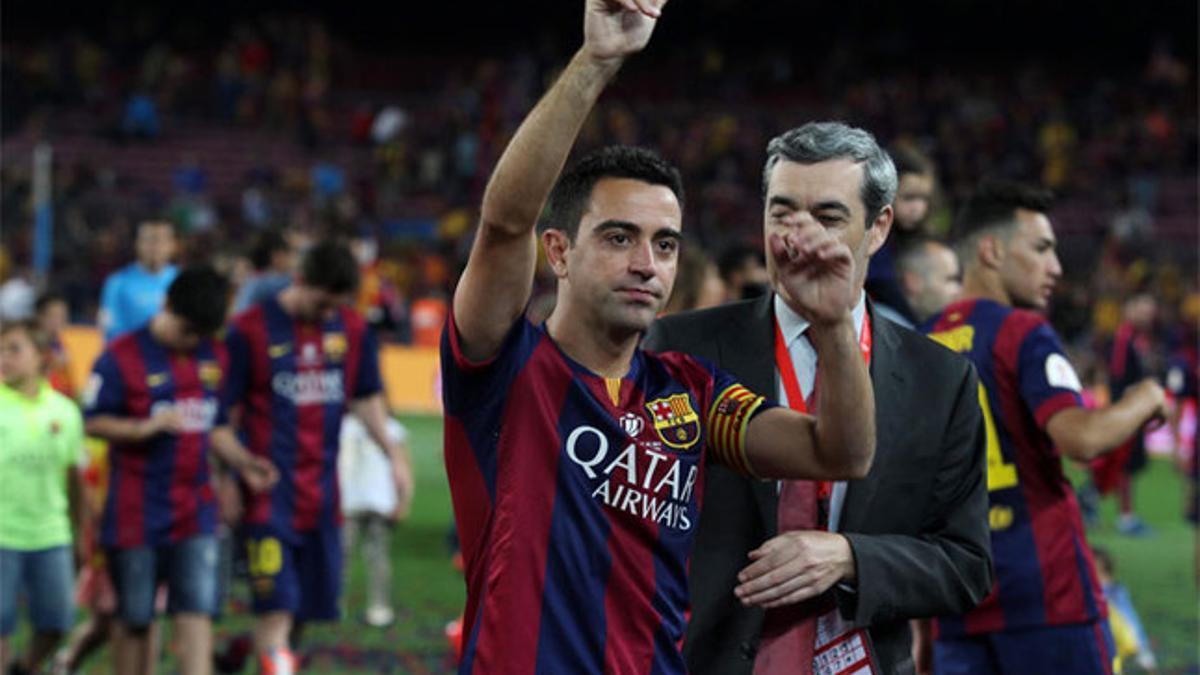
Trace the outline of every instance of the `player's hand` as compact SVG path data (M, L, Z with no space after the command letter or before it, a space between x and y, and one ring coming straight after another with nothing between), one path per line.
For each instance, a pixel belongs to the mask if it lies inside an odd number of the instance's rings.
M1169 413L1168 404L1166 393L1162 386L1153 379L1147 378L1135 385L1130 393L1135 396L1146 399L1154 411L1147 419L1147 423L1150 428L1155 428L1165 422Z
M822 594L840 580L851 578L854 573L854 558L847 539L835 533L805 530L785 532L769 540L748 555L753 562L738 574L739 585L733 591L744 605L771 608L797 603Z
M223 522L229 525L234 525L240 522L243 514L243 502L239 485L232 475L219 473L214 475L215 490L219 514Z
M408 461L399 454L392 454L392 469L397 495L397 505L393 513L393 520L401 521L406 519L410 511L415 489L415 482L411 467Z
M253 493L261 493L270 489L279 481L279 474L273 463L264 457L250 455L238 468L240 476Z
M178 410L172 406L163 408L144 421L141 428L142 439L148 439L162 433L171 434L178 433L182 427L182 417Z
M584 31L585 36L584 49L592 58L601 61L619 61L645 47L667 0L586 0Z
M772 233L768 240L768 249L774 261L780 283L786 290L796 311L813 325L831 324L848 317L858 300L854 287L855 262L849 248L823 227L815 223L808 223L796 229Z

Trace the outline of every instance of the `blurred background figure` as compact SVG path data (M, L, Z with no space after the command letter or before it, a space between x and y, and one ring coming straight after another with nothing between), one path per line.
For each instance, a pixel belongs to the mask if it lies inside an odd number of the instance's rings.
M169 220L144 220L137 226L135 242L135 261L107 278L101 292L101 306L98 323L102 326L106 342L119 335L141 327L151 319L163 305L167 289L179 271L172 263L177 247L175 227Z
M245 280L238 290L232 310L234 314L240 313L252 305L273 297L290 284L299 260L298 241L299 237L276 229L269 229L256 234L249 250L249 259L253 269L252 276Z
M47 355L46 377L53 388L69 398L75 399L75 391L70 376L68 356L61 339L61 332L70 325L69 309L65 296L52 291L41 294L35 304L36 324L46 337L49 348Z
M889 305L878 302L875 306L880 315L908 328L919 325L936 314L956 299L961 290L962 274L957 256L949 246L935 239L922 235L911 237L896 253L896 279L910 313L908 316L898 313Z
M720 277L725 286L725 302L753 298L766 294L770 288L770 279L761 247L752 247L740 244L736 244L725 249L716 260Z
M395 485L391 477L390 462L384 450L374 443L361 421L353 415L347 415L342 425L338 466L342 510L345 521L343 536L347 574L357 552L366 572L366 604L362 619L371 627L387 627L396 619L393 604L393 575L391 559L392 530L407 514L402 512ZM394 443L409 452L408 431L398 420L388 419L387 433Z
M0 479L0 670L11 674L38 673L74 621L74 567L80 561L77 534L85 519L79 468L83 459L83 420L74 402L53 389L44 377L50 347L48 338L32 322L9 322L0 326ZM18 607L25 606L34 631L22 657L13 660L8 640L17 627Z
M1130 670L1127 666L1131 660L1144 673L1158 673L1157 659L1128 589L1116 577L1116 565L1112 556L1105 548L1093 547L1093 556L1096 566L1097 576L1108 604L1109 620L1117 650L1117 660L1121 670L1126 672Z
M724 302L727 296L727 291L717 266L700 248L685 244L682 248L678 259L676 276L672 294L663 311L664 314L716 306Z
M927 221L930 215L935 188L935 174L932 161L910 144L894 147L890 153L896 168L899 182L893 206L894 218L890 233L884 245L871 259L865 289L877 305L886 307L885 314L888 318L902 318L901 325L912 326L921 321L907 301L905 290L900 281L900 273L897 268L899 252L909 246L914 240L928 235Z

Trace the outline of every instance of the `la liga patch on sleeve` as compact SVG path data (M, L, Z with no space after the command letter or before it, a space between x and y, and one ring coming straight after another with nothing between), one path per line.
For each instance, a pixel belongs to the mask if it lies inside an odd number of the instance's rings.
M1047 357L1045 363L1045 374L1047 382L1053 387L1071 390L1077 392L1082 392L1082 385L1074 369L1070 363L1062 354L1054 353Z

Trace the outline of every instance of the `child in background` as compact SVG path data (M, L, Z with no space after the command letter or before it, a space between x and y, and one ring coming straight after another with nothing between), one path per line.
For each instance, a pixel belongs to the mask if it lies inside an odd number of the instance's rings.
M1126 587L1115 579L1115 563L1110 554L1104 549L1093 547L1093 555L1096 565L1097 575L1108 603L1110 623L1117 645L1118 659L1123 660L1130 656L1134 656L1137 664L1146 673L1157 673L1157 661L1130 595Z
M50 339L31 322L13 322L0 326L0 471L0 672L18 673L39 672L75 619L73 564L79 555L77 535L85 517L79 466L83 457L83 422L78 405L51 387L45 377ZM9 638L16 629L20 597L24 599L34 633L20 659L11 659Z
M385 627L394 622L394 610L392 606L392 571L390 553L393 524L407 515L398 498L387 455L371 439L361 421L353 415L346 415L341 428L338 475L342 509L345 519L344 542L345 560L349 560L357 542L361 544L367 575L367 604L364 622L373 627ZM389 419L387 430L392 440L408 452L408 432L396 419Z

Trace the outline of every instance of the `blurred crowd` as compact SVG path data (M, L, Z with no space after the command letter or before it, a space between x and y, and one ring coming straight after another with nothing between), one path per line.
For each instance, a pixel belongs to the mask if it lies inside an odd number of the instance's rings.
M169 41L136 21L98 41L80 32L4 46L5 109L0 276L19 287L50 285L66 299L73 321L95 320L102 280L129 260L135 225L143 218L167 216L179 226L182 256L211 255L241 283L263 270L254 248L273 235L299 243L331 232L355 238L366 280L360 303L387 338L419 343L426 308L443 304L466 252L483 183L516 125L554 74L562 56L543 46L500 59L363 52L315 18L284 13L236 23L218 40ZM1066 243L1066 276L1054 320L1073 344L1102 344L1117 328L1122 300L1135 289L1155 289L1167 326L1177 321L1194 297L1197 141L1195 72L1163 40L1137 65L1100 74L1068 62L1010 64L952 63L933 69L899 63L877 72L835 53L817 73L769 46L732 54L714 44L694 43L622 79L582 132L581 152L608 143L644 144L679 164L687 187L686 220L692 245L714 259L759 242L759 183L765 143L774 132L810 118L839 118L870 129L897 151L911 150L929 157L936 172L928 232L944 234L959 200L985 175L1037 181L1058 194L1055 222ZM31 267L33 207L30 149L41 140L56 148L53 185L54 244L50 278L35 279ZM194 136L250 133L291 147L285 155L258 154L236 167L187 145ZM101 156L69 152L82 138L130 157L170 146L169 166L153 174L117 170Z

